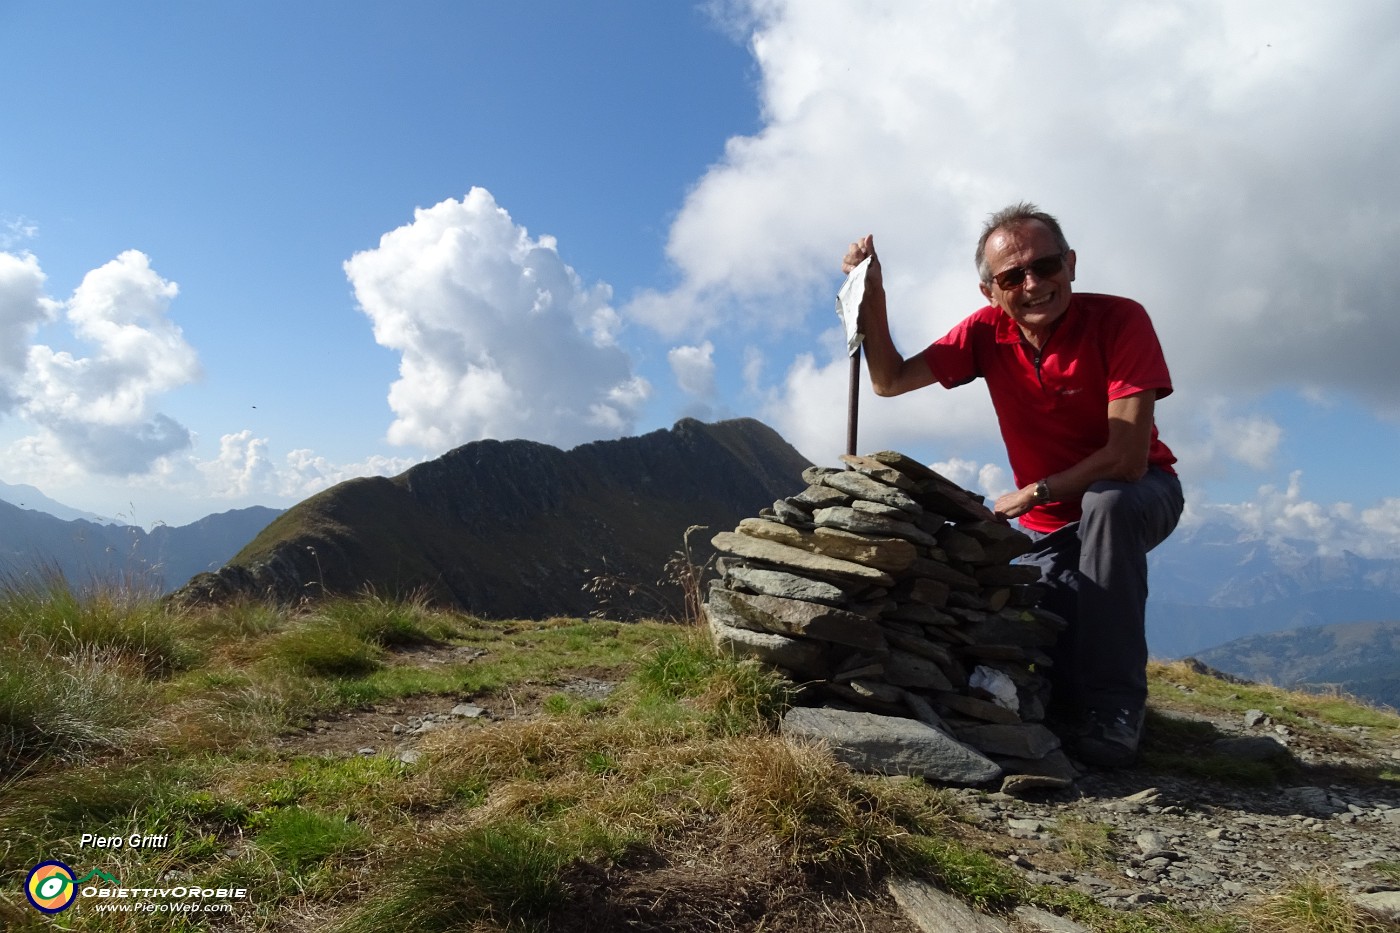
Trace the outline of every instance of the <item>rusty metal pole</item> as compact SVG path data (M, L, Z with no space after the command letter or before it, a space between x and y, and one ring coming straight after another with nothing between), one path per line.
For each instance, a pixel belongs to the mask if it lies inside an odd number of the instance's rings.
M857 456L857 435L861 362L861 350L858 345L850 357L848 400L848 415L846 453L852 456Z
M862 334L860 328L860 307L864 299L864 276L871 260L867 258L848 273L845 281L838 292L836 302L836 313L843 323L850 360L848 398L848 415L846 453L851 456L857 455L858 404L859 400Z

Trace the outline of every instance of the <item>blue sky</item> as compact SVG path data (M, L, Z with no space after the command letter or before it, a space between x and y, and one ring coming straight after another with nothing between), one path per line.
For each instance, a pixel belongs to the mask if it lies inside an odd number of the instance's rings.
M732 0L725 2L112 3L0 0L0 452L0 482L31 485L72 506L149 525L254 504L285 506L350 475L391 473L480 437L525 437L565 446L670 426L679 416L762 418L816 462L832 463L843 448L846 365L832 305L845 244L872 231L884 260L896 340L910 354L981 304L969 254L983 216L1025 197L1059 215L1079 256L1078 289L1132 295L1153 313L1178 389L1157 411L1191 494L1192 520L1223 514L1259 532L1393 556L1400 542L1400 384L1393 361L1400 339L1400 177L1392 167L1400 126L1400 9L1387 2L1078 2L1066 4ZM862 400L861 449L900 448L993 495L1010 481L984 389Z

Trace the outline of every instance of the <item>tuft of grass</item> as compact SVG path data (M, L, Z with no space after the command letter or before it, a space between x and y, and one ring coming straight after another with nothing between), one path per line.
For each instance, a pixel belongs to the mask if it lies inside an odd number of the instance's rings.
M1191 914L1168 905L1153 904L1128 913L1101 904L1088 894L1068 888L1039 886L1027 892L1027 902L1064 916L1098 933L1250 933L1244 920L1234 915L1213 912ZM1271 931L1271 933L1287 933L1287 931Z
M148 707L156 694L152 682L192 666L201 657L187 638L188 626L184 616L164 611L154 600L116 586L77 593L58 572L0 578L0 772L40 760L78 761L95 752L124 745L131 739L135 724L148 716Z
M360 677L379 669L381 665L379 649L354 635L328 626L319 625L291 630L278 636L271 648L271 656L296 672L322 677Z
M353 636L367 643L388 648L438 643L453 630L440 615L421 601L389 601L372 594L358 598L335 598L318 605L313 618L323 621L327 626Z
M1050 834L1058 841L1059 847L1070 859L1075 866L1081 869L1113 862L1114 850L1111 840L1113 829L1111 825L1075 818L1061 818L1056 820Z
M714 729L721 735L741 735L756 731L770 731L776 729L781 717L791 705L794 690L791 683L772 669L753 660L738 660L718 655L705 690L698 699L699 706L707 712Z
M519 921L536 921L563 903L563 869L578 860L604 860L621 854L622 848L605 833L561 834L526 820L509 820L440 834L413 849L389 869L388 876L379 886L380 895L335 928L340 933L376 933L388 929L442 931L462 929L471 924L490 922L516 927Z
M153 695L150 685L132 667L130 656L109 649L77 648L67 655L28 656L17 652L0 655L0 774L20 767L22 763L47 758L74 763L102 750L120 747L129 740Z
M1387 878L1393 882L1400 882L1400 862L1390 861L1382 861L1373 866L1376 872Z
M593 716L607 710L609 706L608 701L604 700L584 698L564 693L557 693L549 696L542 702L542 708L548 715L561 718Z
M646 658L633 677L635 684L645 694L669 700L698 696L706 687L710 673L714 670L718 659L717 653L704 651L698 639L679 638L660 647Z
M667 704L682 702L702 712L711 728L719 735L740 735L755 731L772 730L791 702L793 690L791 683L771 669L752 660L738 660L722 655L700 636L691 633L681 635L669 644L662 645L646 658L635 673L633 683L640 705L663 713Z
M291 628L276 636L269 649L269 655L295 671L318 677L352 679L363 678L382 669L385 650L440 643L458 629L442 614L417 601L397 602L368 595L360 598L335 598L323 602ZM370 689L349 690L346 700L349 706L378 698L381 691Z
M885 855L886 842L897 835L897 825L878 807L876 799L852 779L852 775L832 757L830 748L820 743L793 745L775 737L752 737L731 742L727 772L730 777L727 818L736 835L756 830L776 841L794 863L804 865L829 865L837 869L866 872Z
M191 611L190 618L199 635L211 639L235 634L240 636L253 637L271 634L281 630L285 626L287 614L285 610L272 604L250 600L240 600L219 607Z
M192 784L200 779L199 769L186 762L110 760L19 776L0 785L0 840L0 873L19 873L45 858L90 858L91 852L78 849L80 834L100 831L104 835L126 836L132 832L179 831L184 824L166 821L172 807L192 792Z
M394 788L404 771L404 766L392 758L356 755L349 757L304 757L286 761L275 761L244 765L237 774L224 781L222 786L226 796L256 804L278 807L295 806L334 810L343 813L371 813L380 805L398 803Z
M963 844L951 837L931 835L916 838L910 843L921 861L923 871L936 880L947 890L980 910L991 912L1002 911L1026 900L1027 884L1021 875L1003 861L991 854Z
M189 667L198 660L198 653L185 638L186 620L180 613L169 611L146 594L116 587L95 588L85 593L77 592L59 573L0 578L0 644L18 651L62 655L93 651L122 655L148 676L159 677Z
M909 871L933 867L925 840L943 837L953 825L953 809L947 798L918 782L894 782L857 775L835 759L826 743L791 743L772 735L753 735L727 740L722 757L728 779L724 815L730 832L740 838L770 838L794 866L870 874L879 866L896 865Z
M1249 933L1382 933L1394 929L1392 924L1382 921L1362 909L1334 884L1311 877L1291 885L1248 912L1246 920Z
M234 827L241 828L249 825L253 811L245 803L205 789L200 789L187 792L172 798L153 815L173 823L183 823L222 830ZM237 767L238 762L222 762L218 767Z
M173 720L166 729L169 742L188 754L243 748L262 743L274 736L302 726L311 718L336 708L337 700L333 691L320 681L288 669L263 667L246 670L211 670L195 672L178 685L181 695L172 706Z
M270 855L276 863L295 873L330 858L363 848L369 838L365 830L341 817L298 806L274 809L259 816L251 822L256 832L254 838L256 845Z

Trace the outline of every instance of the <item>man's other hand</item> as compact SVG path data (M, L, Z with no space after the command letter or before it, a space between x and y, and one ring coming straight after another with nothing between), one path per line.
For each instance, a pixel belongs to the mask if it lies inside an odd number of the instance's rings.
M1031 510L1036 502L1035 498L1036 486L1033 484L1006 494L996 500L993 510L997 518L1004 520L1016 518Z

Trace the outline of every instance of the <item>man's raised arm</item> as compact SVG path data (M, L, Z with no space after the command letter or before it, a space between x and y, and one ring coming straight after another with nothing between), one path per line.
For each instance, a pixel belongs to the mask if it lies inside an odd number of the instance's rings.
M894 396L929 385L936 379L920 353L906 360L894 345L889 329L885 296L879 259L874 250L873 234L851 243L842 261L843 273L848 274L867 258L871 259L866 275L865 289L860 309L860 329L864 335L863 346L873 388L878 396Z

